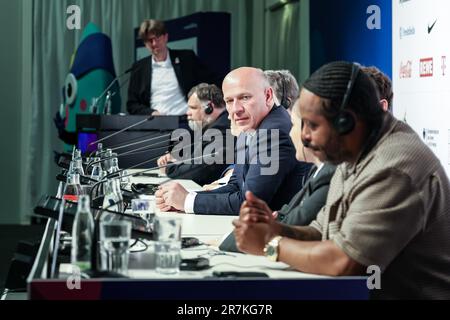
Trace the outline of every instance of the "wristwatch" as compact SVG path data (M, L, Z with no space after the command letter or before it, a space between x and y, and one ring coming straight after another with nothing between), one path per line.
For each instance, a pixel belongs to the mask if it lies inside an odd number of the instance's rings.
M273 238L265 245L264 252L265 256L271 261L275 261L274 262L278 261L279 249L279 243L282 238L282 236L277 236Z

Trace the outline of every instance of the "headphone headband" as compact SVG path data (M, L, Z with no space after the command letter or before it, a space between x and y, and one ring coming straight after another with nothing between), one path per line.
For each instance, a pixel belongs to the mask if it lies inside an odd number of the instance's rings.
M339 112L342 112L347 106L357 77L359 73L360 69L359 65L357 63L353 63L352 66L351 76L347 85L347 88L345 93L340 107Z
M282 95L280 103L283 107L287 109L289 107L288 103L286 86L285 83L285 78L282 72L278 71L279 77L280 75L280 80L282 88Z
M356 63L353 63L350 78L348 82L346 91L339 109L339 113L334 121L334 125L339 134L344 135L350 133L354 129L356 124L354 116L349 112L345 110L347 107L358 75L360 70L360 66Z
M208 100L209 100L205 107L204 106L204 111L206 115L208 115L212 114L214 110L213 109L212 94L212 90L213 86L209 84L208 85Z

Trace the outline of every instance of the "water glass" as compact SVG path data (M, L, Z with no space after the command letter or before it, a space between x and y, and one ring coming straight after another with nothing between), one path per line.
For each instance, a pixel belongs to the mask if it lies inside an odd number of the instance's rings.
M146 223L146 231L151 231L154 220L155 212L155 201L153 196L153 199L148 198L142 199L132 199L131 202L131 206L133 214L135 214L142 218Z
M127 275L128 271L129 249L129 244L131 236L131 224L129 221L119 220L108 222L102 222L100 226L100 239L102 247L105 251L107 259L106 260L106 270L111 271L125 275Z
M179 272L179 267L181 260L181 218L162 214L161 215L157 215L154 224L154 228L155 236L157 240L155 244L156 262L156 271L165 274L174 274Z

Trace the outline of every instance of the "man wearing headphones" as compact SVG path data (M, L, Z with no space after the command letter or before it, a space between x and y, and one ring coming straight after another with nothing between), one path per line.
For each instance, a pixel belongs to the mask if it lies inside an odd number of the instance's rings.
M407 298L450 299L450 208L450 182L440 162L419 137L408 125L396 119L389 113L382 110L378 93L372 80L355 64L344 62L332 62L320 68L304 83L300 98L299 106L302 124L301 138L305 146L311 148L320 160L339 165L332 179L326 203L312 223L307 227L287 226L274 223L274 217L260 212L268 212L264 203L250 192L246 192L246 200L241 207L239 219L234 221L237 247L244 252L266 256L273 261L282 261L303 272L336 276L373 274L374 269L381 273L381 281L376 290L371 291L371 297L384 299Z
M299 95L299 86L295 78L289 70L265 70L264 72L274 92L274 104L283 106L290 114L293 104Z
M187 114L189 126L194 132L199 131L203 133L210 129L218 129L222 134L224 144L226 140L226 130L230 128L230 121L226 110L222 92L216 85L212 84L201 83L191 89L188 95L188 109ZM224 169L228 166L224 160L222 164L189 164L183 163L170 165L166 167L167 163L178 161L169 153L158 159L157 163L162 173L166 173L169 177L174 178L190 179L201 185L209 183L219 178Z
M291 74L289 70L265 70L264 73L273 91L273 98L275 106L283 106L288 112L290 115L294 101L298 100L299 92L299 87L295 77ZM234 169L234 165L230 165L222 174L221 179L214 181L210 184L203 186L203 190L212 190L228 183L230 177ZM234 136L239 136L239 128L231 118L231 131Z
M268 203L273 210L279 210L281 206L289 201L302 186L302 181L312 165L295 160L295 149L289 134L291 123L288 114L284 108L273 105L273 90L262 70L250 67L241 67L232 71L226 76L222 86L226 108L241 134L237 140L235 169L227 185L212 191L196 192L189 192L178 183L168 183L161 186L155 194L156 204L161 211L170 211L174 208L187 213L204 214L217 214L238 215L241 204L245 199L245 191L251 190Z

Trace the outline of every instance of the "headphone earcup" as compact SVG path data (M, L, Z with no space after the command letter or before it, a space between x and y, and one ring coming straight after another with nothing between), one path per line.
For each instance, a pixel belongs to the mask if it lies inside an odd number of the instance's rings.
M204 110L205 114L208 115L212 114L213 112L213 107L210 101L206 106Z
M339 134L341 135L345 135L351 132L355 127L355 121L354 116L350 113L346 111L344 111L336 118L335 123L335 127Z

